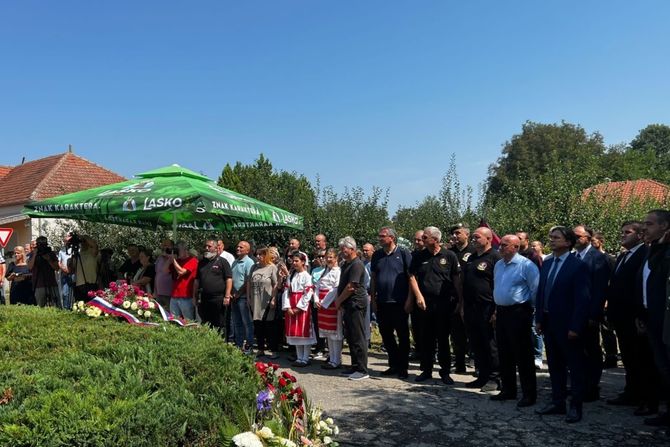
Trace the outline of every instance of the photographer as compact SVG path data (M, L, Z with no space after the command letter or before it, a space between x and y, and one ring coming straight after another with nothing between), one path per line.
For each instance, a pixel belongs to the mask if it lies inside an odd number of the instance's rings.
M74 292L75 300L80 301L89 301L88 292L97 290L98 264L98 246L97 242L88 236L84 235L80 236L76 234L72 234L68 244L72 249L72 256L69 261L71 266L70 271L75 272L75 287Z
M47 237L41 236L36 239L36 248L28 262L28 267L31 271L35 298L38 306L43 307L48 306L61 306L60 299L60 295L56 278L55 272L59 270L58 260L55 252L48 245Z

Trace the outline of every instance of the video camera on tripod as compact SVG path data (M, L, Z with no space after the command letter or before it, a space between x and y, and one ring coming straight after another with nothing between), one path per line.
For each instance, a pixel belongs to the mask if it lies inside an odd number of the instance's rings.
M81 247L81 245L83 241L81 237L76 233L72 231L69 238L66 243L66 247L72 251L74 253L79 251Z

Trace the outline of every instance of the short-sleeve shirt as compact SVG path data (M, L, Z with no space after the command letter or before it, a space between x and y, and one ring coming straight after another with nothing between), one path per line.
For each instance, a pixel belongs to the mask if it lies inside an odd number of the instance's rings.
M435 254L427 249L419 251L412 259L410 267L410 272L416 279L420 290L426 299L442 299L449 300L456 296L456 292L453 277L460 273L460 268L458 260L454 252L442 248Z
M371 274L375 275L375 284L376 302L381 304L400 303L404 303L407 299L409 288L408 274L411 263L411 254L404 248L396 246L394 250L389 254L382 248L375 251L372 256L370 266Z
M198 262L195 257L189 257L187 258L181 258L177 259L177 262L182 268L188 270L185 274L180 276L175 273L174 266L169 267L173 271L176 276L173 283L172 298L191 298L193 295L193 287L197 272Z
M219 256L217 256L210 260L204 258L199 262L197 276L200 286L203 290L203 293L210 295L225 295L226 283L227 279L232 278L232 273L231 268L227 260Z
M246 290L240 290L242 289L249 274L251 270L255 263L249 256L245 256L244 258L240 259L236 259L233 263L231 267L232 272L233 286L234 290L239 292L239 297L246 297Z
M464 303L485 302L493 302L494 270L494 266L501 257L497 250L492 248L479 256L476 252L470 256L463 273L463 293Z
M454 252L458 258L461 269L463 271L471 256L477 252L472 244L468 243L462 250L459 249L454 245L450 250Z
M368 296L365 285L366 271L365 267L362 261L358 257L353 260L345 262L341 267L341 271L340 280L338 286L338 293L343 293L348 283L355 283L356 285L354 292L350 295L348 299L343 302L343 306L346 308L354 307L359 309L367 307Z

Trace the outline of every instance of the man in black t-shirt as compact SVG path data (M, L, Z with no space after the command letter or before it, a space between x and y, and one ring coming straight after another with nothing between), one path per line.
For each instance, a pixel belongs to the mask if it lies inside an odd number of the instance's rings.
M437 227L426 227L422 236L426 248L413 256L410 268L410 285L415 297L417 310L417 316L420 321L418 333L420 338L419 349L421 374L415 378L415 382L422 382L432 377L434 354L437 345L441 380L446 384L453 384L450 374L451 358L449 344L449 337L451 317L456 309L460 307L461 300L460 269L456 255L452 252L440 246L441 232Z
M491 319L495 311L495 304L493 298L493 270L496 262L501 259L501 255L491 247L492 233L490 229L481 226L473 234L473 244L476 252L470 256L463 273L464 318L470 339L470 344L475 356L475 364L479 371L478 379L465 385L469 388L483 388L493 376L493 372L498 368L497 351Z
M340 240L339 246L345 261L341 267L341 273L338 288L338 296L335 302L336 307L344 310L343 318L345 327L345 336L350 350L351 362L351 368L342 372L349 375L349 380L361 380L369 378L367 367L367 349L368 345L366 335L366 314L368 310L368 296L365 284L366 272L364 264L357 256L357 248L355 240L348 236Z
M204 247L203 258L199 261L196 279L194 283L194 294L200 293L200 300L194 297L199 304L199 312L203 323L207 323L215 328L223 335L225 331L225 313L224 298L229 300L232 296L232 274L231 267L227 260L217 254L217 242L214 240L207 240Z
M468 350L468 338L464 321L460 311L452 316L451 341L454 352L455 362L455 372L462 374L466 372L465 361L465 357ZM470 242L470 231L468 227L461 223L459 223L451 227L451 250L455 253L459 261L462 274L469 259L475 252L475 248Z

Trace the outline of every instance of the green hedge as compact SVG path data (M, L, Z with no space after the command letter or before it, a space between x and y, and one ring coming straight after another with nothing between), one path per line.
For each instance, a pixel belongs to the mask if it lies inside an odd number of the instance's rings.
M25 306L0 306L0 446L218 446L232 426L246 427L260 382L251 361L209 329L166 326L157 328L137 327L106 317L91 319L80 314Z

